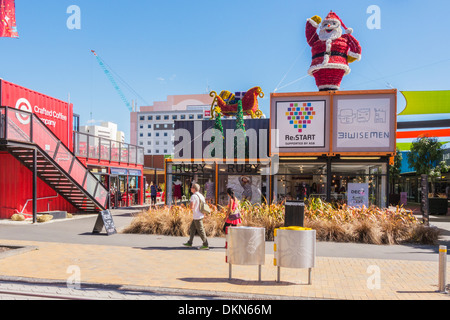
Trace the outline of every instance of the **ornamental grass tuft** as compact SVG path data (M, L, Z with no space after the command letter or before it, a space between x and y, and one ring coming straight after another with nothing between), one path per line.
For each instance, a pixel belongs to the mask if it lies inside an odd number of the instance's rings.
M336 206L318 199L309 199L305 205L305 227L316 229L317 241L348 242L384 245L390 245L406 243L427 244L436 244L440 234L439 229L423 225L410 211L400 207L382 209L375 206L358 208L349 207L345 205ZM188 237L190 224L192 220L192 214L188 207L183 206L166 206L141 212L135 216L131 224L121 232L125 233L152 234ZM244 200L241 204L242 226L257 227L264 227L266 231L266 241L273 241L274 229L284 226L285 204L252 204ZM224 237L223 227L227 208L211 206L212 210L211 214L205 217L204 224L207 237Z

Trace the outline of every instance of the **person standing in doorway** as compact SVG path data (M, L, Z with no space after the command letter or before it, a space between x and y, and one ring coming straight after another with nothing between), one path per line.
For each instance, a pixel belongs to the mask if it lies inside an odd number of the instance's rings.
M198 249L203 250L209 250L209 246L204 227L203 223L204 215L200 210L200 206L201 202L205 203L205 199L203 195L199 192L201 187L196 183L191 185L191 189L192 195L190 199L190 208L193 213L193 220L190 227L190 237L187 243L182 244L187 247L192 247L194 237L197 232L204 244Z

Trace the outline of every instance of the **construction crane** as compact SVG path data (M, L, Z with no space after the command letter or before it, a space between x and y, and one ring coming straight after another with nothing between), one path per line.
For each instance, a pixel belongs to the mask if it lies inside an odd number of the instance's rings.
M93 50L90 51L94 54L96 58L98 63L113 86L119 95L121 99L129 110L131 112L133 112L133 108L118 84L112 74L111 69L97 53Z

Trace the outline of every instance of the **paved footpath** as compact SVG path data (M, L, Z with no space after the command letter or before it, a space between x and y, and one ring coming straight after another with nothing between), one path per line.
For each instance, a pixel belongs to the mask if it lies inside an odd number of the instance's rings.
M267 255L265 264L262 268L262 282L258 281L258 267L248 266L233 266L233 279L228 280L228 265L224 262L224 252L189 250L184 249L174 250L148 250L140 248L117 246L66 244L39 242L0 240L3 245L35 246L39 249L0 259L0 277L12 279L19 278L56 280L62 283L76 283L78 278L82 284L125 286L132 286L144 288L165 288L183 290L194 290L213 294L222 293L231 296L263 295L268 299L280 297L326 299L450 299L449 295L437 293L438 262L418 261L318 257L312 275L312 285L307 285L307 270L281 268L281 283L276 282L276 267L272 265L273 255Z
M58 283L61 296L67 285L80 283L81 288L101 290L100 298L111 299L105 291L117 291L115 297L127 298L124 294L130 290L152 293L152 298L168 299L173 296L179 296L178 300L191 297L222 297L226 299L311 299L390 300L394 299L407 300L450 300L450 294L438 294L438 255L434 252L425 251L415 259L398 259L420 252L421 248L392 246L393 258L371 258L361 253L355 256L340 257L330 253L316 256L316 266L312 272L312 285L307 285L308 275L305 269L281 269L281 283L276 283L277 269L273 265L273 254L267 249L265 263L262 267L262 281L258 282L258 267L233 265L233 279L228 279L229 266L225 262L224 239L211 239L214 249L209 251L201 251L194 248L184 248L180 245L185 239L164 238L141 235L92 236L87 230L92 230L95 216L87 219L38 225L14 225L0 224L0 246L24 246L25 250L0 253L0 284L13 286L18 282L31 283ZM129 222L121 212L117 212L116 223L125 225ZM356 248L350 244L331 244L333 248ZM387 251L383 256L389 255L390 246L372 246L372 248Z

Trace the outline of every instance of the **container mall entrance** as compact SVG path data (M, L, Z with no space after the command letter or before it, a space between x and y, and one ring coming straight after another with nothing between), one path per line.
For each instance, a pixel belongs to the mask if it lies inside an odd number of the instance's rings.
M232 188L239 199L246 199L253 203L271 202L281 202L287 200L303 200L310 197L318 198L332 202L345 203L352 206L373 205L385 207L389 204L388 167L396 149L396 90L383 90L379 91L355 91L271 94L270 119L245 119L245 127L247 132L248 146L258 145L257 157L240 160L230 156L219 160L209 157L185 157L182 152L176 153L174 158L166 160L165 168L167 192L166 204L186 203L190 198L190 186L192 182L199 183L206 198L210 203L225 206L228 200L226 193L227 188ZM207 154L210 138L205 132L214 126L214 121L201 121L197 122L175 122L175 149L190 154L195 154L194 145L201 146L201 155ZM223 120L224 131L235 128L235 120ZM187 133L196 139L185 139ZM226 134L223 143L227 144Z

